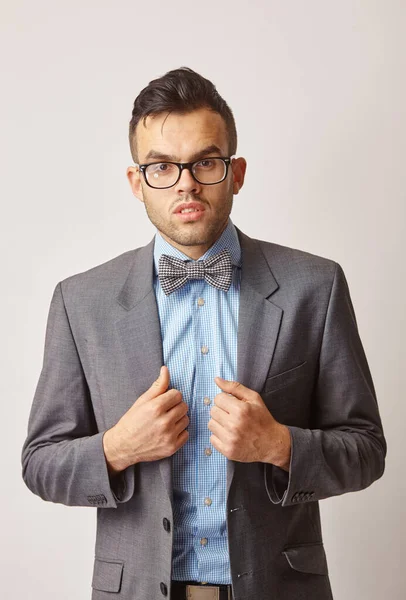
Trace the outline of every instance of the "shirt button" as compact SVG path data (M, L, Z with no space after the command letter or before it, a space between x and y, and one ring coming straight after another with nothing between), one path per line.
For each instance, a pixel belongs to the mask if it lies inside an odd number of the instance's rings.
M203 399L205 405L210 405L211 403L211 401L209 397L205 397L204 400Z
M208 540L206 539L208 538L201 538L200 540L200 544L204 546L207 545Z
M206 456L210 456L212 454L212 450L209 448L205 448L205 450L204 451Z
M207 354L209 350L207 346L203 346L201 347L201 351L203 354Z
M197 302L198 306L203 306L205 304L205 300L202 298L198 298Z
M204 501L205 505L209 506L213 503L212 502L211 498L207 497L206 497Z

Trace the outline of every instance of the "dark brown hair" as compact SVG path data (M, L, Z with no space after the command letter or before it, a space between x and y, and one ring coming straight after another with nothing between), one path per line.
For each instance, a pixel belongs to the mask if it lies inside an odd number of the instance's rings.
M218 93L213 83L188 67L183 67L170 71L161 77L151 81L140 93L134 101L132 116L129 126L129 135L130 149L134 162L138 162L135 130L138 123L142 117L145 126L146 118L150 115L154 115L165 112L187 113L200 108L208 108L221 115L225 122L228 135L229 149L229 155L235 155L237 147L237 135L234 117L231 110L225 101Z

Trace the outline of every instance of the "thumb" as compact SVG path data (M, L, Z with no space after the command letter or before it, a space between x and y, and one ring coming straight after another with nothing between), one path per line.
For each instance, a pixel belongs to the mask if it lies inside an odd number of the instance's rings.
M166 366L162 366L158 377L152 384L147 392L148 398L153 398L161 394L167 390L170 382L169 371Z
M226 380L219 377L215 377L214 379L218 387L223 391L230 394L243 401L256 402L258 394L249 388L240 383L236 381Z

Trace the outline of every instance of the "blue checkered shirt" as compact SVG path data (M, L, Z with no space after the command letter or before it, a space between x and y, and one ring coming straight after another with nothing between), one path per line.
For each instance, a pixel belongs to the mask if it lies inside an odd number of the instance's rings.
M199 260L208 258L226 248L230 251L233 267L233 280L228 292L215 288L203 280L190 280L181 288L166 296L162 289L157 276L160 254L167 254L185 260L191 259L164 240L158 231L155 236L154 251L154 288L158 307L163 343L164 364L168 367L170 376L170 387L178 389L189 407L188 441L173 456L174 530L172 562L172 579L200 581L219 584L231 584L231 579L226 521L226 498L227 458L215 449L210 442L211 431L207 428L214 397L222 391L214 382L214 377L219 376L228 380L236 380L237 368L237 335L241 266L241 250L236 230L230 218L226 227L220 237Z

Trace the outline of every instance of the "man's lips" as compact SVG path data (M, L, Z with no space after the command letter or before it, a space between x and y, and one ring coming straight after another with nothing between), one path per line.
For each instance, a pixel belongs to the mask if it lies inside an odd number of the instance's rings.
M174 209L174 214L176 214L180 213L184 209L192 209L196 211L204 212L205 208L203 204L196 202L191 202L189 203L183 203L177 206L175 210ZM192 212L185 212L187 213L182 213L185 214L195 214Z

